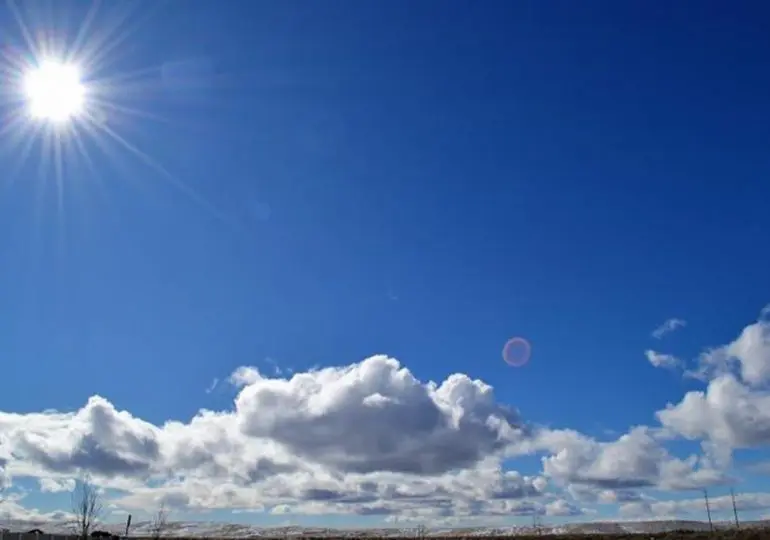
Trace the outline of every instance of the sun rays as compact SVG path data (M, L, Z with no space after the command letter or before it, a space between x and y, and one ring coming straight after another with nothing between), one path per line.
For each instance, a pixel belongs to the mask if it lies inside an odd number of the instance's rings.
M24 83L23 90L29 113L32 118L60 125L76 118L82 112L86 96L86 86L81 82L80 70L76 65L61 63L55 60L45 59L40 66L32 69L24 75Z
M115 171L105 174L104 166L119 168L128 154L135 162L151 169L153 178L167 183L210 213L223 217L206 199L173 174L144 149L149 146L136 139L137 133L149 132L168 119L141 106L162 92L161 66L149 66L129 71L116 67L117 60L126 58L125 45L130 44L139 20L148 16L143 3L102 4L95 0L84 12L76 13L63 3L24 3L7 0L6 4L16 28L0 28L4 35L16 35L16 40L8 40L0 52L0 107L2 111L0 130L0 150L5 168L0 190L28 175L20 172L31 164L37 164L37 181L46 192L45 199L55 199L58 219L63 219L65 194L87 188L89 179L98 184L97 188L103 192L105 176L115 176ZM95 165L98 153L104 155L100 168Z

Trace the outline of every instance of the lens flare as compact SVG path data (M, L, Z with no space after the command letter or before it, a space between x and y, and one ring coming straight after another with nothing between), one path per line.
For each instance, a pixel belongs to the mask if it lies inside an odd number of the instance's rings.
M529 361L531 354L531 345L526 339L519 337L514 337L507 341L503 348L502 355L504 361L509 365L515 367L522 367Z

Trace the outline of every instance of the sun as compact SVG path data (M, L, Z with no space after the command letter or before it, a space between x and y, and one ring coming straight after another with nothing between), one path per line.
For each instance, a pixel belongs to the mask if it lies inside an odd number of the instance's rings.
M24 78L23 90L29 113L32 118L58 124L65 123L77 117L83 110L87 90L81 80L80 70L76 65L47 60L29 71Z

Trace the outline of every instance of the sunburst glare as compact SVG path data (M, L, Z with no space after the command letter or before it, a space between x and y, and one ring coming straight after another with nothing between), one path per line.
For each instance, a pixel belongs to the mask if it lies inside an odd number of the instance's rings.
M30 115L36 119L50 121L54 123L62 123L72 119L82 112L86 93L86 89L81 80L78 66L45 59L42 64L26 73L24 79L24 92Z
M37 163L38 177L42 186L53 186L59 219L63 219L65 192L86 187L82 179L87 175L98 183L103 192L103 174L96 174L93 152L105 153L109 166L119 168L126 165L126 154L154 171L153 177L171 185L218 218L225 219L211 204L144 150L138 135L152 133L154 128L146 122L170 124L168 119L142 106L163 92L163 64L128 70L115 66L127 57L122 47L130 43L139 19L147 19L150 4L102 4L95 2L80 13L75 12L84 5L50 3L43 8L40 3L19 3L8 0L7 5L17 28L0 28L6 40L0 59L0 77L2 81L2 126L0 130L0 149L5 155L6 168L4 182L11 184L29 162ZM72 19L79 21L73 29Z

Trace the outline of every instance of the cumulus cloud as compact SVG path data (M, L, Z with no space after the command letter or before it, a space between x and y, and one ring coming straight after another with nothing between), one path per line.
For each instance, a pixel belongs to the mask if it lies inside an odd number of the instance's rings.
M0 413L0 431L7 442L9 474L37 478L42 491L63 491L74 476L87 471L97 483L123 492L118 501L123 507L141 509L161 502L180 509L242 508L311 513L341 513L386 515L432 508L437 515L502 511L513 501L544 496L549 481L542 475L527 476L500 467L506 447L531 435L515 410L498 402L491 386L461 374L452 375L440 383L419 381L395 359L379 355L349 366L319 369L285 378L264 375L254 367L239 368L229 379L240 388L231 411L201 411L187 422L171 421L158 427L117 408L103 397L93 396L79 411L26 414Z
M726 345L710 349L699 356L697 369L690 373L693 377L706 381L713 379L726 374L734 374L743 382L754 387L762 387L770 383L770 321L764 316L764 309L758 320L744 328L734 341Z
M740 382L732 375L721 375L710 382L706 391L688 392L677 405L669 404L665 409L658 412L657 417L664 426L689 439L705 439L732 448L751 448L770 444L770 393L751 389Z
M711 452L720 460L727 463L734 449L763 447L770 444L770 392L767 387L770 382L770 322L760 317L758 321L745 327L732 343L706 351L699 359L698 377L708 383L705 391L690 391L676 404L670 403L656 415L661 424L672 432L691 440L705 439Z
M681 319L676 318L672 318L667 320L659 326L652 332L652 336L656 339L661 339L667 335L677 330L677 329L685 327L687 325L686 321Z
M657 412L658 427L636 426L616 439L600 440L571 429L555 429L526 422L514 408L500 402L490 384L456 373L439 382L421 381L397 360L379 355L348 366L320 368L301 373L262 372L256 367L239 367L228 379L238 390L231 409L220 411L201 410L189 420L155 425L117 408L103 396L92 396L79 411L20 414L0 412L0 482L25 477L37 479L41 491L56 492L70 489L73 476L87 471L98 485L116 490L110 502L121 509L138 512L162 503L178 512L221 509L304 515L337 514L377 516L386 521L459 522L524 515L576 516L591 512L586 504L611 504L630 512L684 511L686 506L664 507L644 493L700 489L733 481L726 472L733 449L770 444L770 397L760 383L766 379L767 336L763 327L743 331L735 342L721 348L726 364L711 371L707 390L687 393L682 400ZM671 436L703 441L703 452L685 457L674 456L666 446ZM512 469L518 456L539 455L542 468L525 475ZM648 351L660 366L674 365L659 353Z
M151 466L161 456L157 438L158 430L155 426L137 419L127 412L117 411L111 403L99 396L93 396L77 414L52 412L33 414L0 413L0 431L4 432L12 455L11 464L19 461L54 473L73 474L82 469L104 476L122 474L132 476L140 476L150 471Z
M248 436L274 440L295 455L314 460L337 471L363 473L381 471L426 474L439 474L458 468L470 467L486 456L499 452L523 434L516 412L496 402L492 388L487 384L460 374L452 375L440 385L421 383L395 360L381 355L345 368L327 368L313 372L297 374L290 379L269 379L256 374L236 399L236 410L241 431Z
M562 484L577 484L603 490L628 490L655 487L666 490L680 490L699 489L705 486L728 482L729 478L695 455L683 460L672 456L664 447L654 431L647 427L639 426L614 441L600 442L575 432L560 434L551 431L542 436L550 441L544 444L556 453L543 459L544 474Z

